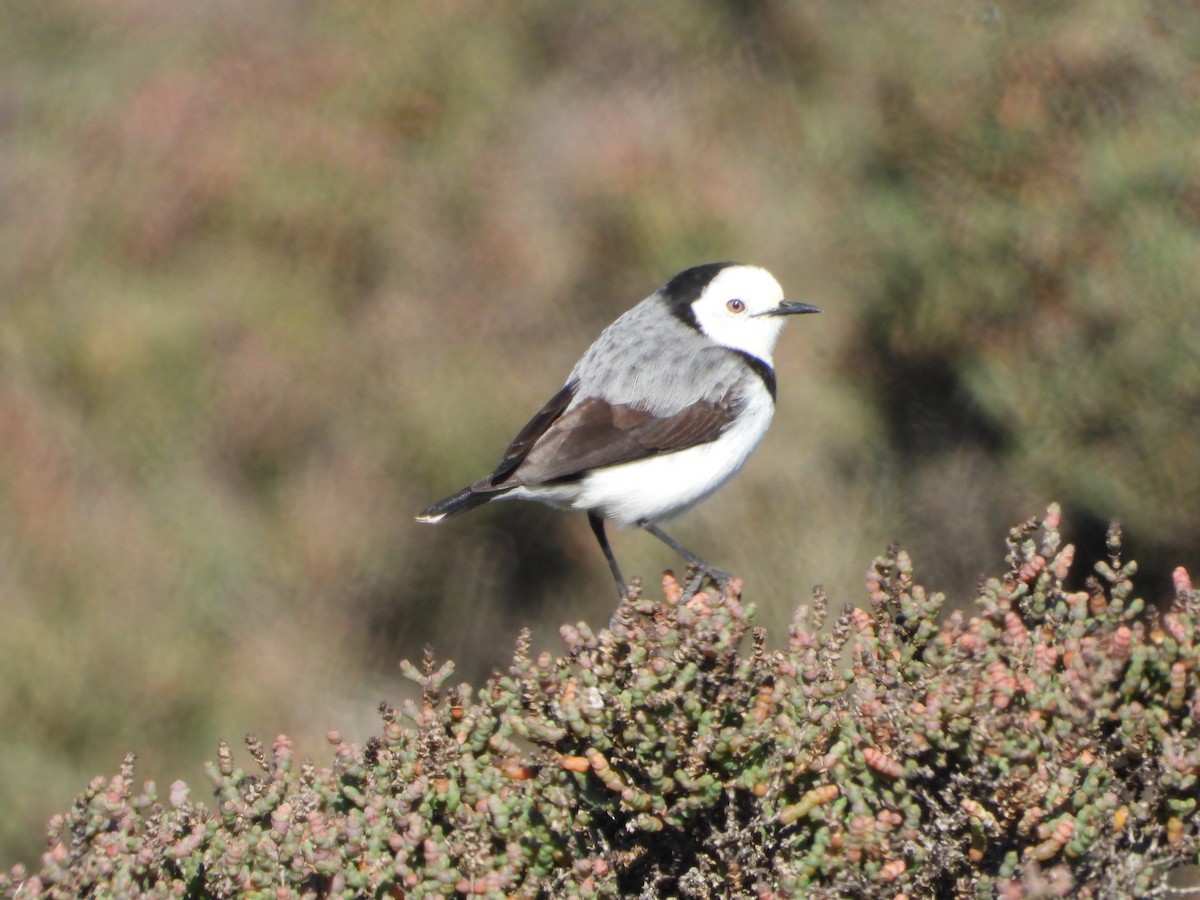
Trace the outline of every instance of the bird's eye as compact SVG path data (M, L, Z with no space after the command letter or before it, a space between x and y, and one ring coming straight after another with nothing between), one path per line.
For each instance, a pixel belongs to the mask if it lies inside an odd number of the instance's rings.
M738 299L732 299L727 302L727 309L734 313L741 313L746 309L744 302Z

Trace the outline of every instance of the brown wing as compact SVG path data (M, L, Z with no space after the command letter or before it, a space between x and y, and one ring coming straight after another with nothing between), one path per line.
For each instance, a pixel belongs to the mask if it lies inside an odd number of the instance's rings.
M676 451L715 440L728 426L737 412L729 395L721 400L698 402L669 417L660 417L628 405L613 405L600 398L588 398L569 412L554 419L523 450L523 458L498 479L494 475L493 486L510 479L517 484L534 485L575 477L588 470L629 462L659 454Z
M524 427L513 440L507 449L500 463L490 477L491 485L496 485L504 481L520 466L533 446L562 414L575 395L575 384L572 380L543 406Z

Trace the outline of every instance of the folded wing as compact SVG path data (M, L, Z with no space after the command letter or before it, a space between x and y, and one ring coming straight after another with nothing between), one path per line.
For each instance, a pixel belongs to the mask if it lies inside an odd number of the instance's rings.
M658 416L629 405L613 404L601 398L586 398L566 412L572 398L563 396L570 388L569 384L538 413L512 443L498 468L489 479L493 487L503 489L520 485L533 486L576 478L590 470L634 461L659 454L672 452L716 440L730 424L737 413L731 393L716 401L698 401L669 416Z

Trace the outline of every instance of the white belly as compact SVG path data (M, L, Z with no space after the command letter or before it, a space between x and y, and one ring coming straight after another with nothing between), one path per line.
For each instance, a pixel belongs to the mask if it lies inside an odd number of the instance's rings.
M582 510L594 510L619 525L631 525L642 521L663 522L681 514L719 489L740 470L765 433L773 416L774 404L764 388L752 394L733 425L714 441L684 450L595 470L574 484L515 489L506 498L535 500Z

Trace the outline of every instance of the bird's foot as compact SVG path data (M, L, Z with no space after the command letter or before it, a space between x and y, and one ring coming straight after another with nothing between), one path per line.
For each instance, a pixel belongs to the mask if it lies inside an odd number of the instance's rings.
M707 578L717 587L719 591L724 592L727 586L733 579L732 574L706 564L690 562L688 566L688 579L685 594L685 599L690 598L696 594Z

